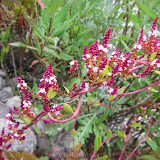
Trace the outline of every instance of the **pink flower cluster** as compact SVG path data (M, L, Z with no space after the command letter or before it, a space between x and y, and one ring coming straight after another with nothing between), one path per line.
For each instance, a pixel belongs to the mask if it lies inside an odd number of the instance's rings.
M51 62L47 69L43 76L43 77L40 82L41 82L39 85L39 90L37 94L37 95L41 97L41 98L45 103L49 103L49 99L48 99L47 95L49 88L52 88L52 92L54 92L55 91L58 95L60 92L58 88L57 81L55 75L53 73L52 64Z
M146 40L146 37L144 33L144 30L142 29L138 40L131 53L128 50L126 53L122 54L120 53L118 48L116 48L116 49L108 59L106 58L108 53L107 46L111 33L111 29L108 30L105 35L101 43L101 45L98 45L98 41L97 41L91 45L89 50L87 46L84 47L83 52L82 58L85 62L85 66L87 69L88 78L90 83L84 82L81 85L82 90L86 90L90 88L94 85L97 84L101 84L102 86L109 87L107 92L111 95L115 95L117 91L117 88L115 88L114 78L118 76L122 76L121 77L126 79L130 77L142 77L146 76L149 72L154 70L156 67L160 67L160 58L156 59L156 55L159 51L159 49L160 43L158 38L156 38L158 16L153 23L149 37ZM147 66L147 67L143 72L138 75L137 74L137 68L141 67L142 68L143 66ZM72 67L71 70L76 70L76 68L77 62L72 61L70 63ZM142 56L137 56L137 52L140 52L138 51L143 51L144 54L140 55ZM149 59L145 59L147 54L148 58ZM150 57L152 56L153 58Z
M70 74L74 74L77 69L78 65L78 63L76 59L75 61L71 61L70 64L71 68L70 66Z
M9 113L7 114L5 119L8 119L9 120L7 124L8 129L8 133L5 134L5 129L3 128L1 133L0 136L0 150L9 149L11 146L14 140L19 140L21 141L25 139L24 133L23 132L19 134L17 132L19 125L19 123L15 123L11 122L15 120L13 120L13 115L12 110L9 110Z
M20 89L20 92L23 92L25 94L25 98L23 100L22 98L21 104L21 108L22 112L20 114L20 112L15 106L14 108L15 112L21 115L25 115L24 114L32 118L34 117L34 114L32 113L30 108L32 104L31 103L29 95L29 91L27 87L27 83L25 83L24 79L23 81L21 77L18 77L17 79L19 83L18 83L17 87L21 88Z

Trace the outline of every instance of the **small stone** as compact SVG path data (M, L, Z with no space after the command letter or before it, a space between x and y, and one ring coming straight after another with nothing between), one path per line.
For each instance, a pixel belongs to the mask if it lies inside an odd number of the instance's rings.
M0 92L0 101L4 102L3 103L7 101L9 98L13 97L12 88L10 87L7 87L3 88Z
M10 86L14 88L15 89L16 89L18 84L18 79L17 81L16 77L14 77L10 79L9 80L7 84L8 86L12 85Z
M6 77L6 73L1 70L3 69L0 69L0 77L5 78Z
M15 96L13 97L8 99L6 103L5 104L8 108L13 110L13 107L20 107L21 105L21 98L19 96Z
M5 105L5 103L4 105L1 101L0 103L0 118L5 118L9 111Z
M0 78L0 90L5 87L6 87L6 82L1 76Z

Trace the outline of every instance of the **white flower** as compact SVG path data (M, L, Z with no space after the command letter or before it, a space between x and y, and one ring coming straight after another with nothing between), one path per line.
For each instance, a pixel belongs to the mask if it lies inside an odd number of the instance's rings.
M92 68L92 66L90 64L86 67L91 68Z
M98 49L101 50L106 53L107 52L108 52L107 48L104 48L101 44L100 46L99 44Z
M97 61L97 57L95 55L93 58L93 61Z
M112 76L112 73L110 72L108 72L108 76Z
M45 94L46 94L45 88L40 88L40 91L39 89L38 94L42 94L40 93Z
M86 54L86 57L87 59L91 58L90 54Z
M30 108L31 104L31 102L29 101L24 100L23 103L23 107L28 108Z
M71 66L75 64L73 63L76 61L71 61L70 64Z
M97 72L98 71L98 67L93 67L93 72Z
M108 93L112 94L110 93L112 93L114 89L113 88L109 88L108 90Z
M6 118L10 117L11 115L9 112L6 116Z

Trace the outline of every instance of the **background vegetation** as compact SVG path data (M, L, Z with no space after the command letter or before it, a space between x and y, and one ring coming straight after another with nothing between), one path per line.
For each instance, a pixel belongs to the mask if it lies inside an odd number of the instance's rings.
M16 1L2 0L0 7L1 11L0 22L0 43L1 53L0 57L1 63L1 68L7 72L8 78L22 76L29 85L31 91L36 93L38 90L38 85L41 78L49 63L53 62L53 69L61 89L65 91L63 85L70 90L75 82L80 84L80 80L69 75L69 62L72 60L78 60L79 65L80 63L78 74L86 77L86 72L82 58L82 52L84 47L90 45L97 40L101 40L108 29L112 27L112 32L108 48L109 52L108 57L111 55L114 49L118 47L121 53L132 50L131 49L136 42L142 28L144 28L145 33L148 33L154 19L159 16L160 0L74 0L43 0L45 7L43 10L40 3L35 0L22 0ZM126 107L132 107L142 100L146 97L147 91L132 96L129 96L119 99L111 109L105 109L101 107L97 110L98 103L91 107L79 117L75 139L76 144L82 142L84 151L89 152L93 150L93 139L97 132L100 133L101 137L105 138L114 132L121 125L121 120L132 114L137 112L133 110L124 114L120 110ZM106 96L105 90L100 89L83 97L83 106L100 99L107 105L108 103ZM159 79L158 75L151 74L140 81L134 80L128 91L134 91L149 85L154 81ZM56 124L49 126L46 132L51 138L52 143L54 141L52 137L58 132L56 128L62 127L66 130L72 130L74 120L65 124ZM157 137L153 137L153 144L148 143L151 148L148 154L152 154L152 151L156 152L157 159L159 155L157 151L160 150L159 131ZM105 144L108 149L108 155L111 155L111 148L118 148L120 151L123 147L123 142L119 136L118 140ZM153 88L157 91L152 92L154 102L157 102L160 97L158 86ZM157 113L160 111L158 107L154 113L151 108L147 111L159 121L160 117ZM55 103L59 103L65 100L62 96L55 98ZM130 82L119 79L119 84L127 86ZM153 133L158 130L159 125L155 125L151 132ZM145 130L144 126L138 133L139 137ZM137 142L137 137L132 143L131 150ZM112 128L112 123L117 128ZM42 106L38 105L39 109L42 109ZM146 150L141 147L145 153ZM160 30L159 24L157 29Z

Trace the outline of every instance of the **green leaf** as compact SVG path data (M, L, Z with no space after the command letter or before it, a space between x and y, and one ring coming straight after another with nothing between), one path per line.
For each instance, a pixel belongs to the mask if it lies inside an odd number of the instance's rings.
M152 87L149 89L147 90L153 92L158 93L159 91L155 89Z
M3 47L1 51L1 65L3 68L3 64L5 53L5 47Z
M118 130L117 132L116 132L119 137L125 137L126 134L123 132Z
M156 73L159 74L160 74L160 71L155 70Z
M49 157L47 156L43 156L37 159L38 160L49 160Z
M36 79L34 78L32 91L33 93L37 93L38 91L38 86L36 82Z
M41 130L39 129L41 128L39 128L35 126L34 125L34 129L37 134L42 134Z
M47 7L50 12L51 16L55 15L53 14L56 13L59 8L62 4L63 0L50 0L50 2L48 6Z
M99 134L97 133L95 138L94 145L94 151L98 151L101 146L101 138Z
M98 119L96 119L95 123L100 124L104 121L106 120L110 110L108 108L107 112Z
M41 20L43 21L43 25L47 31L49 29L50 19L50 13L48 9L49 8L44 8L44 10L42 10L41 15Z
M123 40L120 40L122 44L123 44L125 49L127 50L125 51L131 51L131 50Z
M122 87L118 90L117 95L119 95L123 93L124 93L125 87L124 85L123 87Z
M63 86L68 94L70 93L70 92L67 87L66 88L63 84Z
M99 100L97 101L92 105L95 106L99 106L100 105L100 101Z
M152 61L154 60L157 54L157 52L153 52L155 53L151 53L150 57L149 55L149 60Z
M113 135L111 129L107 130L107 138L111 138Z
M75 83L77 83L77 87L80 83L82 81L78 78L75 78L71 79L67 88L69 89L73 89L72 88Z
M58 58L59 58L59 57L55 51L46 47L44 47L43 50L43 52L45 52L49 53Z
M127 40L130 40L135 41L133 39L124 35L122 35L117 38L120 40L125 40L123 41Z
M25 43L19 42L15 42L13 43L8 43L8 45L12 46L21 47L25 47L32 50L37 50L37 48L30 46L23 44Z
M87 101L87 102L89 105L92 101L92 97L90 96L92 95L88 96Z
M72 56L71 56L67 54L63 53L61 59L66 60L64 61L68 61L73 60Z
M57 26L65 22L69 11L70 5L71 4L68 4L62 8L53 18L52 25L52 27L56 28Z
M64 111L73 113L73 111L72 107L68 104L64 104L64 108L63 106Z
M131 20L136 27L138 23L139 26L141 26L141 21L138 17L138 16L133 15L130 11L128 14L129 14Z
M96 160L107 160L108 156L107 155L99 158L93 159Z
M10 24L9 25L6 29L6 31L1 33L2 37L2 42L7 43L10 32L11 27L12 23Z
M108 100L111 101L114 99L114 96L112 95L108 97Z
M157 151L158 147L156 143L157 142L154 142L149 136L148 138L147 136L146 141L154 151Z
M47 97L50 99L54 98L57 94L58 93L52 90L54 89L50 87L47 94Z
M135 1L139 8L140 9L145 13L155 19L157 17L159 16L154 12L152 11L154 10L152 10L146 6L141 3L140 2L139 0L135 0ZM157 23L160 24L160 21Z
M142 125L138 123L134 122L129 126L132 127L142 127Z
M26 115L23 115L22 117L25 123L27 124L31 124L32 121L30 117Z
M142 156L141 156L137 159L148 160L159 160L151 155L144 155Z
M108 77L108 73L110 72L111 74L112 70L107 64L104 69L100 74L99 77L102 78L105 76Z

